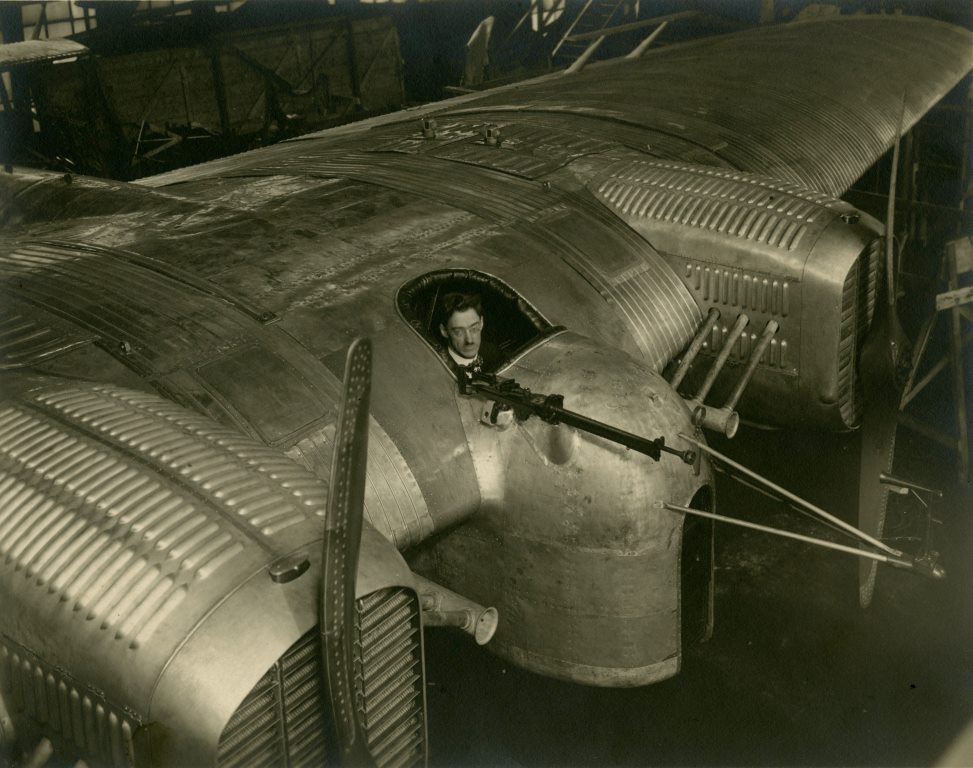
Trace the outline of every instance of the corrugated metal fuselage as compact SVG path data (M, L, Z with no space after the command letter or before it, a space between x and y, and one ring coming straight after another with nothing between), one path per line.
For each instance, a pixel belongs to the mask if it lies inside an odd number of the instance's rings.
M375 360L366 516L402 550L416 546L415 565L446 585L502 611L495 649L529 668L570 679L605 685L638 685L676 673L680 646L680 565L682 518L651 506L656 499L686 504L712 481L705 461L699 474L669 454L659 462L533 419L502 433L482 424L433 349L398 315L394 295L405 281L438 268L474 269L510 285L545 317L572 330L540 341L504 371L535 391L562 393L567 407L633 432L679 444L678 433L692 431L687 407L655 371L693 332L698 308L670 269L636 234L585 192L567 193L474 166L451 164L447 185L464 191L454 203L408 192L404 180L445 175L444 163L378 153L342 161L345 169L321 167L302 174L284 168L201 182L185 194L210 196L209 204L106 183L46 177L20 193L6 214L30 240L29 210L45 206L44 238L13 248L1 261L21 314L35 313L87 340L64 352L26 361L36 370L147 387L253 435L328 477L339 371L349 341L360 334L374 338ZM708 625L709 571L695 609Z
M506 142L492 147L474 129L487 115L460 116L426 137L411 121L380 126L339 146L312 138L221 163L218 174L175 172L164 190L51 176L22 179L4 213L9 224L19 224L21 244L2 260L19 314L42 318L75 341L75 347L31 361L40 370L149 387L281 449L325 479L329 475L339 375L348 343L359 334L373 337L376 356L366 515L401 550L413 549L415 566L453 589L502 610L495 649L529 668L573 680L610 685L638 685L675 673L680 649L681 518L651 508L655 500L687 504L711 484L707 464L698 475L670 455L656 463L585 436L562 444L566 430L528 421L505 433L483 425L432 348L440 339L421 337L400 313L395 296L404 283L434 270L466 268L504 283L567 333L544 337L503 371L535 391L562 393L568 407L633 432L679 445L678 433L693 431L687 406L658 374L689 342L706 310L716 305L725 317L707 346L715 353L736 313L749 312L748 343L770 318L783 326L758 370L742 408L758 420L846 428L857 423L853 364L874 292L874 264L857 265L876 229L847 206L796 186L714 168L652 160L597 138L587 117L506 117ZM714 390L719 397L737 378L732 363Z

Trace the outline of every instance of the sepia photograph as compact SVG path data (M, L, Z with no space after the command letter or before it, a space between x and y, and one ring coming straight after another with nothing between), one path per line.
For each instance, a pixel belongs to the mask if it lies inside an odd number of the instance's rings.
M890 767L971 768L973 753L973 2L956 0L0 0L0 768L283 768L330 765L387 768Z

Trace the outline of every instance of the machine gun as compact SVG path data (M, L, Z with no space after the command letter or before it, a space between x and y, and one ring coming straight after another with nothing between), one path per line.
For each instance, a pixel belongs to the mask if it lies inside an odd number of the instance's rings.
M460 390L466 396L479 395L495 402L492 422L496 423L497 412L503 406L510 407L518 420L522 421L534 414L551 425L564 424L622 445L659 461L663 452L675 455L688 465L696 462L696 452L692 450L682 451L666 446L664 436L651 439L642 437L590 418L563 407L564 395L534 393L511 379L504 379L493 374L475 373L460 377Z

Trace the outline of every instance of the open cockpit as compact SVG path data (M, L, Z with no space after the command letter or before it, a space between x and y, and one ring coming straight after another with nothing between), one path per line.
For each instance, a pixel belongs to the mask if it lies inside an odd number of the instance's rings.
M554 325L546 318L522 295L497 277L471 269L444 269L426 273L406 282L396 293L396 306L400 315L426 343L438 352L443 349L443 339L438 328L442 321L443 299L449 293L475 294L479 297L483 311L483 339L500 349L504 367L537 343L564 330L563 326Z

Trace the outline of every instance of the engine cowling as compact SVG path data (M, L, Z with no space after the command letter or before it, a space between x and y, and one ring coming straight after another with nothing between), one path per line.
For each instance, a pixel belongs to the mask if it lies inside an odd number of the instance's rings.
M721 406L731 391L768 321L779 325L737 409L752 422L777 426L798 425L841 430L857 427L861 417L857 365L861 344L872 319L881 267L881 224L847 203L800 186L752 174L669 161L628 159L607 164L588 186L594 195L660 252L694 296L704 317L714 307L721 315L683 389L691 395L707 371L708 363L721 349L740 313L749 320L711 394L710 402Z
M20 745L30 746L45 735L62 755L108 765L267 765L319 763L328 747L318 619L321 545L327 488L321 481L278 452L156 396L112 386L71 383L27 387L0 405L0 595L5 620L0 645L0 701ZM356 671L358 702L369 748L379 765L424 763L426 746L420 609L412 575L392 545L366 524L357 582ZM14 748L10 726L4 729L5 748Z

